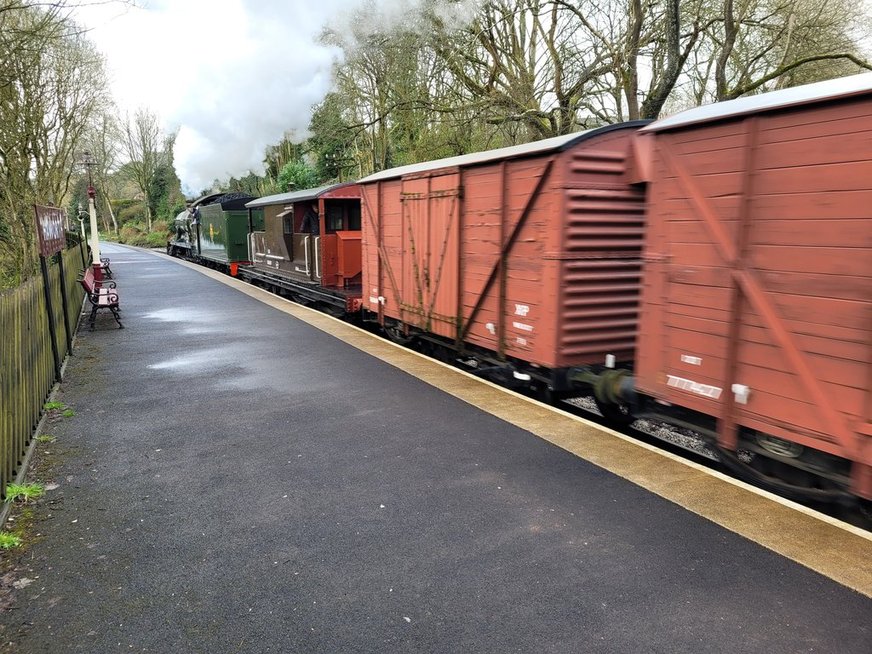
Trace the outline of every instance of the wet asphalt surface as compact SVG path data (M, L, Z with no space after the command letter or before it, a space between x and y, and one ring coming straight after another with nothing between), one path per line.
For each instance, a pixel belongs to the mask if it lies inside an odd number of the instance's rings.
M107 246L122 296L124 331L102 314L94 332L82 331L59 398L77 414L52 426L58 460L50 472L58 485L37 508L39 541L31 546L19 572L34 581L14 595L13 608L0 615L9 651L32 652L840 652L872 652L872 601L828 580L489 415L268 306L182 266L141 251Z

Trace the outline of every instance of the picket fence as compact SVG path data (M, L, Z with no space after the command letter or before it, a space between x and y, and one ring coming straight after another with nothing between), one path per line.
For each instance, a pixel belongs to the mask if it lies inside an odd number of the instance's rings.
M44 411L44 405L56 379L43 277L38 275L17 288L0 292L0 493L5 494L6 485L18 474L38 423ZM83 268L81 249L77 246L63 251L57 255L63 257L66 288L61 289L60 269L54 260L49 267L49 281L59 357L61 362L68 353L67 335L75 332L85 291L76 280ZM66 295L69 312L69 323L65 328L61 294L62 290Z

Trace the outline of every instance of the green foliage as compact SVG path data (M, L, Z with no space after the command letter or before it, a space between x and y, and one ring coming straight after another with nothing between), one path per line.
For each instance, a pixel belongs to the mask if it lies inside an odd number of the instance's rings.
M64 403L55 401L45 403L43 408L48 411L55 410L62 410L66 408L66 406Z
M138 246L143 246L147 244L147 231L141 223L135 222L124 224L120 231L118 241L121 243Z
M148 231L145 225L139 222L133 222L124 224L120 231L118 238L118 242L125 244L141 247L165 247L169 231L169 226L166 221L160 220L153 223L153 228L151 232Z
M165 162L158 166L149 186L149 194L152 204L152 215L159 219L170 220L184 208L184 198L181 192L181 185L171 162Z
M72 417L76 415L74 410L72 409L67 409L62 412L62 416L66 418L68 418Z
M304 162L299 160L288 162L283 166L278 175L278 180L280 188L287 192L312 188L318 186L319 178L316 170Z
M310 124L310 137L308 143L312 154L315 158L315 167L318 177L323 181L336 180L340 181L354 178L356 174L355 159L351 150L352 128L347 125L343 115L344 109L341 97L336 93L330 93L321 104L315 108Z
M79 213L79 206L83 212L87 212L88 208L87 184L87 176L81 175L75 179L69 193L69 199L66 209L68 215L72 218L77 218Z
M17 535L3 530L0 534L0 548L5 549L11 549L20 546L21 542L21 538Z
M50 434L42 434L36 437L37 442L45 444L52 443L56 442L56 437Z
M17 484L9 483L6 488L6 502L16 502L27 503L31 500L39 498L44 494L45 490L44 486L38 483L24 484Z
M221 190L225 192L234 192L245 193L256 197L272 194L278 190L272 187L272 183L268 180L259 176L249 170L248 174L239 178L231 177L227 183L221 186Z
M303 148L301 144L293 142L290 137L286 136L279 144L267 148L264 162L265 166L265 178L270 179L277 180L282 169L287 163L294 161L302 161L303 153Z
M165 230L158 232L159 231L154 231L146 235L146 244L151 247L161 247L166 246L167 242L167 232Z
M175 200L174 201L170 208L169 222L172 222L174 220L175 216L185 210L187 205L185 197L179 188L179 191L177 195L174 195Z
M141 201L134 201L134 202L123 208L118 211L117 214L120 225L131 222L144 222L147 217L147 210L145 202Z

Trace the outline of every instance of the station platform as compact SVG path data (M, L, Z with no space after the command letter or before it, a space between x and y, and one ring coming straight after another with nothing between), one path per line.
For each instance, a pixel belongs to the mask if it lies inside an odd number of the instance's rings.
M94 332L82 327L57 398L76 413L47 427L57 441L37 446L36 471L53 488L32 510L37 539L11 567L6 583L27 579L8 596L0 616L2 652L555 652L831 652L868 654L872 640L872 537L530 400L525 399L223 275L145 250L106 245L121 295L123 331L107 316L99 316Z

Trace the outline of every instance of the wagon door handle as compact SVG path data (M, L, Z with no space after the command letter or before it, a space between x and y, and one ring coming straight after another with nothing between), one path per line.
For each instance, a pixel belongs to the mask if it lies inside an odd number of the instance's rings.
M310 236L306 235L303 240L304 245L305 261L305 272L308 276L310 273L310 264L309 249L308 244L310 240Z
M320 236L316 236L314 239L314 253L315 273L315 277L319 279L321 278L320 269L320 259L318 255L318 251L320 239Z

